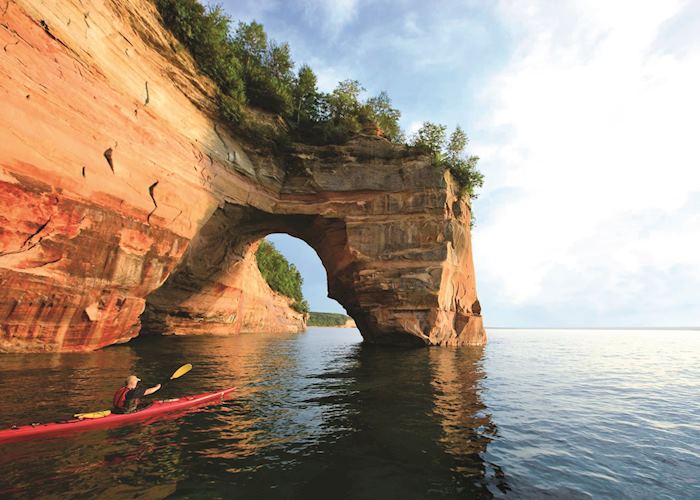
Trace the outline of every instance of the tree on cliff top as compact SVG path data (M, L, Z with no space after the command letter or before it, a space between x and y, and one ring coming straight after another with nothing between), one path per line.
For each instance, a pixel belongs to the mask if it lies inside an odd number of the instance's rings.
M459 188L458 196L462 197L467 196L470 200L477 197L476 189L482 187L484 181L483 174L476 168L480 157L466 154L465 150L468 143L468 137L459 125L455 129L451 135L449 141L446 141L446 126L429 122L425 122L413 137L412 142L413 146L424 150L432 154L435 164L450 171Z
M294 105L294 119L298 126L302 121L306 123L311 122L318 121L318 103L319 93L317 87L317 77L311 68L307 65L302 65L299 70L297 75L296 84L293 89Z
M221 94L225 96L232 106L238 107L245 102L245 85L242 77L243 69L234 51L234 47L230 42L230 19L219 6L206 9L196 0L156 0L156 4L161 14L164 23L190 52L201 70L215 81Z
M231 20L219 6L205 8L198 0L154 0L164 23L190 52L202 71L214 80L218 87L219 108L223 116L239 134L261 145L269 145L275 153L285 152L291 139L318 144L342 143L367 126L375 126L391 141L401 143L405 140L399 125L400 111L393 107L387 93L383 92L362 102L360 97L364 89L358 81L350 79L342 80L331 93L318 92L316 75L309 66L303 64L295 75L289 45L269 40L263 26L257 22L239 23L235 31L231 32ZM435 164L449 170L457 183L460 196L477 197L476 189L483 185L483 176L477 168L479 157L464 154L469 139L458 125L447 142L445 125L425 122L412 139L411 145L432 153ZM248 118L245 103L277 114L288 121L289 132Z
M251 105L285 116L291 115L293 105L292 88L294 77L292 70L294 65L291 56L288 44L278 44L273 41L268 41L267 35L262 25L254 21L250 23L239 23L231 42L233 52L242 65L247 97Z
M445 155L445 160L447 167L450 171L460 187L460 196L467 195L471 200L478 196L476 189L483 186L484 179L483 174L476 168L480 157L472 155L467 155L464 150L468 144L468 136L458 125L451 136L446 148Z
M436 163L440 163L445 145L447 126L430 122L424 122L420 128L415 134L412 139L412 146L426 151L431 153L435 159Z
M356 80L343 80L330 94L317 91L317 78L309 66L302 66L295 75L289 44L271 41L260 22L238 23L235 31L231 31L231 20L219 6L205 8L196 0L154 0L164 23L191 53L201 70L216 82L219 92L218 97L221 114L237 132L251 138L283 145L288 138L279 137L279 131L261 127L248 117L245 108L246 104L277 114L287 120L293 139L323 144L344 142L368 124L379 126L385 137L394 142L403 142L403 137L398 124L400 112L392 106L386 91L362 103L359 96L364 89Z
M386 138L393 142L404 142L405 138L403 133L399 125L399 121L401 116L401 112L392 106L391 99L386 91L382 91L377 96L368 98L362 110L368 119L375 122L383 133Z
M309 311L309 305L303 296L302 289L303 279L300 273L294 264L290 264L282 254L277 250L273 244L263 238L255 255L259 270L271 289L294 300L292 306L297 312L306 313Z

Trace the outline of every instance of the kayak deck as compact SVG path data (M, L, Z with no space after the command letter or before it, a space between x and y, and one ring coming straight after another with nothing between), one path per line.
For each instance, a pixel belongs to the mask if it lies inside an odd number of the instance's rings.
M156 419L160 415L164 415L175 411L196 408L223 401L235 388L229 388L218 391L168 400L157 400L147 407L141 410L132 413L120 414L113 413L102 418L90 419L72 419L60 422L28 425L9 429L0 430L0 442L10 440L35 437L36 436L58 434L92 429L116 427L121 425L152 418Z

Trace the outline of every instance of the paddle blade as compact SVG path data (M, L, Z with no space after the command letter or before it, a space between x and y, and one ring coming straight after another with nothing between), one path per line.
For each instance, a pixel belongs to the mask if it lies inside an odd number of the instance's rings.
M170 378L170 380L173 380L178 378L184 375L189 372L192 368L192 364L189 364L189 363L182 366L176 370Z
M105 417L111 414L111 410L105 410L103 411L94 412L86 413L82 413L74 414L74 417L80 419L96 419Z

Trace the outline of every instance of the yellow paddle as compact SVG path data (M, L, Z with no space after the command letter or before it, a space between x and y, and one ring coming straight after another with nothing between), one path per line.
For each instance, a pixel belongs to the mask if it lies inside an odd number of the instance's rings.
M102 418L107 416L111 414L111 410L104 410L95 412L81 413L73 414L74 418L83 419L93 419ZM187 364L183 365L174 372L168 380L174 380L181 377L187 373L193 368L192 364Z
M111 414L111 410L103 410L105 411L101 411L89 413L84 413L74 414L74 417L82 420L83 419L95 419L102 418Z
M179 378L187 373L191 370L193 366L189 363L182 366L176 370L170 378L170 380L173 380Z

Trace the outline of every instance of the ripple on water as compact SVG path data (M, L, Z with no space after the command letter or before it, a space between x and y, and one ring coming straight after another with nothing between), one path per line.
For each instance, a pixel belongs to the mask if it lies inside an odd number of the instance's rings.
M225 497L304 498L330 494L344 498L441 498L506 496L516 498L700 498L700 336L697 332L492 330L486 348L438 349L402 351L362 347L356 330L315 329L300 335L243 335L232 337L149 338L85 355L8 355L0 366L0 426L49 419L106 402L125 373L136 372L147 382L159 380L181 362L193 362L195 370L168 387L168 398L236 385L235 399L170 420L18 446L0 446L0 496L166 497L221 498Z

